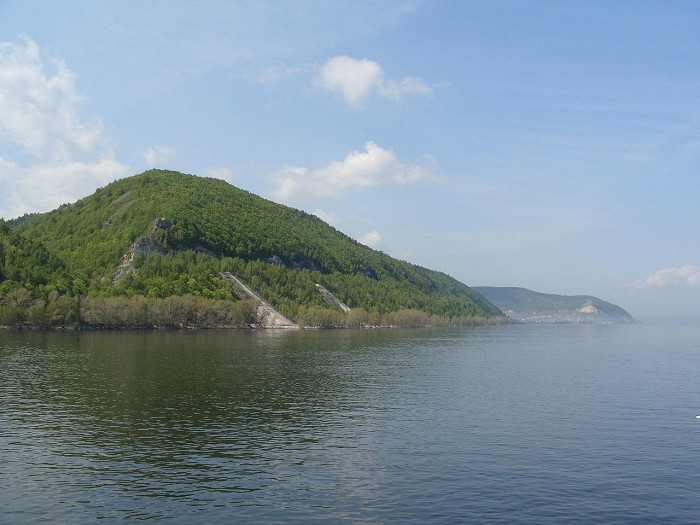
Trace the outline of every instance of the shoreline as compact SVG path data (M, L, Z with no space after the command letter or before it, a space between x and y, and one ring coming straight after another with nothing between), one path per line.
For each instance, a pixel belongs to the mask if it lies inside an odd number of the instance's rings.
M152 331L188 331L211 330L262 330L285 331L308 330L368 330L414 328L455 328L473 326L497 326L515 324L519 323L507 318L497 317L499 318L488 318L480 322L468 323L412 325L379 325L357 326L265 326L259 325L237 326L226 325L216 326L197 326L193 325L173 326L80 326L73 325L49 326L26 325L18 326L0 325L0 332L38 332L42 331L61 332L100 332L131 331L141 332Z

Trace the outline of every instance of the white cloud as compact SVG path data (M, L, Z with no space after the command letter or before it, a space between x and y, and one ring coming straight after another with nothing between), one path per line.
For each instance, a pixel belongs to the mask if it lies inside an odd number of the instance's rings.
M430 95L434 90L418 77L406 77L401 80L386 79L382 68L377 62L367 59L357 59L347 56L337 56L328 60L319 70L316 83L331 92L340 92L350 106L355 109L361 108L370 94L375 93L385 97L397 100L408 94Z
M378 231L375 230L368 232L362 236L359 240L360 243L375 249L379 247L382 239L381 235Z
M334 226L338 225L340 221L337 215L320 209L316 209L313 213L314 215L330 225Z
M669 285L687 285L691 286L700 284L700 268L690 264L687 264L680 267L674 267L661 269L649 276L646 280L635 283L637 287L661 287Z
M38 46L34 41L27 39L22 43L0 42L0 145L4 146L5 156L9 155L13 158L0 158L0 183L4 191L0 197L0 215L7 218L33 211L46 211L59 205L85 195L88 191L117 178L127 175L129 168L116 161L113 150L106 144L101 123L85 124L78 117L77 106L84 99L75 89L75 77L61 60L51 60L48 69L52 70L47 75Z
M304 167L285 166L275 178L279 185L273 196L281 200L299 199L304 200L316 198L342 198L348 191L368 187L408 185L424 180L436 180L438 165L432 156L424 156L424 163L420 165L403 163L398 160L393 151L384 149L372 142L366 142L364 151L352 151L341 161L334 161L324 168L312 170Z
M414 93L422 95L432 95L433 89L424 83L420 77L406 77L400 81L388 80L384 81L378 88L378 92L384 96L398 100L407 94Z
M234 175L231 169L223 166L213 166L206 170L206 175L209 177L221 179L230 182L234 179Z
M155 146L143 152L143 156L147 166L151 168L159 167L160 168L167 167L174 161L177 156L177 152L165 146Z

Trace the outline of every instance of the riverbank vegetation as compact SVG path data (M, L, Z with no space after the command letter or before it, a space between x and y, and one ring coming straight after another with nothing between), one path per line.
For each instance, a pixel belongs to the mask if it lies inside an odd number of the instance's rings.
M80 330L123 329L196 328L248 328L258 326L257 312L258 302L254 300L242 300L236 301L207 299L195 295L173 296L163 299L145 297L141 295L109 297L74 297L51 292L46 299L35 299L27 289L20 287L6 291L0 295L0 329L76 329ZM499 324L503 318L478 318L446 319L417 310L404 309L382 315L368 312L360 308L345 313L332 309L312 306L300 308L296 322L303 328L356 328L401 327L456 326L479 324Z

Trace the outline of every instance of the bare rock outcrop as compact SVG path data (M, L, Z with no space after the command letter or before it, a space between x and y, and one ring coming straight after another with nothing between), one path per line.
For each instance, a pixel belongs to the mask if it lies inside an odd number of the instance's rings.
M137 256L141 254L147 255L152 254L160 254L162 255L166 253L158 244L153 234L137 238L124 255L120 264L112 275L113 285L118 285L120 281L128 275L137 272L133 262ZM167 229L171 227L170 221L164 218L158 218L155 221L152 231L154 233L159 229Z
M351 309L334 296L333 294L320 284L315 284L316 288L322 295L325 302L331 306L336 308L345 313L349 313Z
M265 328L299 328L299 326L276 310L245 284L229 272L224 272L220 274L222 278L231 283L237 296L242 299L254 299L260 303L257 309L256 316L260 325Z

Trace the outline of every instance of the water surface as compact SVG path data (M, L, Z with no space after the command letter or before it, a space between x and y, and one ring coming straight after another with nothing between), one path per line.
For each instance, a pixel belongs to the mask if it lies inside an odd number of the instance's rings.
M700 522L696 500L700 482L700 344L700 327L557 325L520 325L500 327L408 330L129 332L91 333L5 332L0 340L0 523L125 521L163 519L175 523L250 521L266 523L455 523L459 522L532 523L687 523Z

